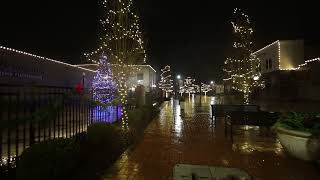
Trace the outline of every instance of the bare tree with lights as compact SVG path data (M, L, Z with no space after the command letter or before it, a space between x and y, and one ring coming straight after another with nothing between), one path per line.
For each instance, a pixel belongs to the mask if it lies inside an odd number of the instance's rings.
M188 94L190 98L191 94L196 93L197 89L194 83L195 83L195 79L190 78L192 77L188 77L185 79L183 91L184 93L188 93Z
M232 88L243 93L243 100L245 104L249 104L249 96L252 91L254 87L260 86L259 82L254 80L254 77L256 74L254 66L256 66L258 61L252 54L252 39L253 29L248 16L240 9L236 8L234 11L231 23L233 27L233 34L234 40L232 54L230 57L225 60L224 65L224 71L226 75L224 82L231 84Z
M206 93L212 90L211 85L206 84L202 83L201 84L201 92L204 92L205 96L208 94Z
M167 97L167 94L173 92L174 88L173 87L173 79L172 79L170 66L166 65L168 66L165 66L162 70L161 68L162 74L160 75L161 77L161 79L159 83L159 88L163 90L162 91L166 94Z
M126 83L129 77L138 70L137 65L144 63L146 60L146 54L144 48L143 38L139 23L139 18L133 11L133 0L102 0L101 6L105 13L101 21L100 21L103 27L103 33L100 39L101 43L100 47L94 51L85 55L89 60L98 63L96 60L97 56L103 52L107 55L112 65L112 70L116 81L118 85L118 89L121 103L123 107L122 112L122 122L123 128L128 128L128 118L126 106L127 102L128 88Z

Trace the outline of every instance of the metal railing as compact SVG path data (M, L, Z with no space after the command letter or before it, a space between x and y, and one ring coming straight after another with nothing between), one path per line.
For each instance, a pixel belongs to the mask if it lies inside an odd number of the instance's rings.
M115 122L121 118L121 108L117 106L113 107L103 107L96 104L92 103L90 92L86 92L82 95L77 95L72 88L63 87L41 86L24 86L0 85L0 166L13 164L25 149L34 144L47 140L59 138L69 138L79 133L86 131L89 125L96 122Z

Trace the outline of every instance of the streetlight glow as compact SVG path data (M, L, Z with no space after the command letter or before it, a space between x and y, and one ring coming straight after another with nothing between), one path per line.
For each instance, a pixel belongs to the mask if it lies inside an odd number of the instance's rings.
M181 76L179 75L177 75L177 79L181 79Z

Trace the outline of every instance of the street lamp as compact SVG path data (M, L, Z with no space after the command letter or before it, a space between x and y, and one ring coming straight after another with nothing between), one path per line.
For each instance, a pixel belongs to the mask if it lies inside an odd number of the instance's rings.
M214 81L211 81L210 84L213 85L214 83Z
M179 80L180 82L181 76L182 75L177 75L176 78L177 80L174 81L175 83L174 87L175 85L174 89L175 93L174 92L175 96L176 97L177 97L177 93L179 89L180 85Z
M258 76L254 76L253 80L254 79L256 81L258 81L260 77Z

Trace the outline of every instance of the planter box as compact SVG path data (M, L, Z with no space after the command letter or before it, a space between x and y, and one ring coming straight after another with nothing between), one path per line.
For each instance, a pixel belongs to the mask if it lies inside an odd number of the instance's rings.
M277 131L278 137L281 144L288 153L296 158L308 161L312 161L319 160L320 154L320 139L318 138L313 138L311 134L299 131L291 130L279 127L278 126Z

